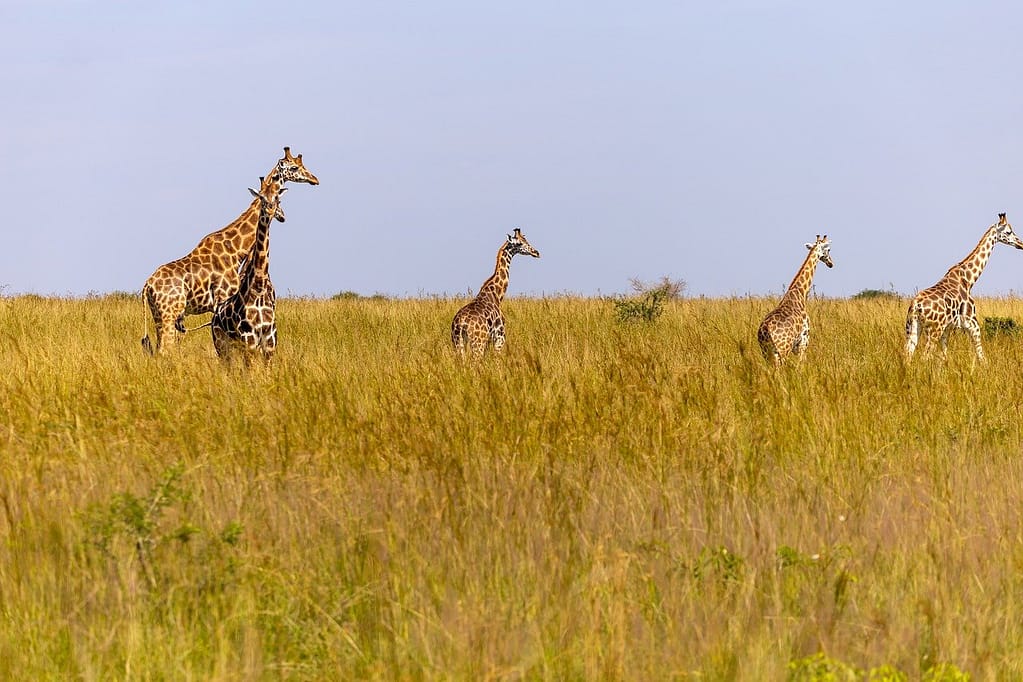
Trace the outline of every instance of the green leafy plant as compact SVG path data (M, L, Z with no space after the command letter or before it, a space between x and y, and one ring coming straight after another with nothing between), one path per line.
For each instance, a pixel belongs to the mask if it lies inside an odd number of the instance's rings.
M829 657L821 652L799 659L788 662L788 682L858 682L862 677L861 671L841 661Z
M239 543L243 528L236 522L229 523L219 534L204 534L202 529L179 514L176 522L170 522L168 510L176 505L186 504L191 497L182 484L184 469L183 464L177 463L168 468L152 488L142 496L127 492L120 492L113 495L108 503L91 505L81 514L87 534L87 543L99 551L106 558L112 560L122 556L125 549L130 548L145 583L151 590L160 583L160 575L154 554L158 548L173 545L183 546L191 542L194 536L205 535L231 548ZM205 565L212 561L210 546L199 547L199 555Z
M635 277L630 280L631 286L639 297L627 298L623 296L612 298L612 302L615 307L618 322L638 321L653 322L663 313L664 303L669 300L676 300L681 298L687 284L682 280L673 280L664 275L657 283L649 284Z
M967 673L963 671L954 664L945 662L934 665L925 672L921 679L924 682L969 682L971 676Z
M864 289L852 296L852 300L863 300L884 299L901 300L901 295L893 290L869 289Z
M1010 336L1015 336L1020 333L1023 327L1015 322L1013 318L1005 317L985 317L983 324L983 332L986 337L992 337L1001 335Z

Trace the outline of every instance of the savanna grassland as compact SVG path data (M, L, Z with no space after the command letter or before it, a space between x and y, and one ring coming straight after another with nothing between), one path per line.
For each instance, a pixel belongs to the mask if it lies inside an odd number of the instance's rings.
M975 366L967 339L954 337L948 359L919 357L907 366L900 355L906 300L810 300L814 334L805 364L776 371L766 366L755 343L755 328L774 302L766 299L684 300L670 303L656 322L618 323L609 301L571 298L509 300L507 351L478 363L461 364L449 350L448 327L460 300L282 300L278 306L281 345L272 367L249 372L220 366L205 329L188 335L172 355L151 360L141 352L143 308L138 298L51 299L9 296L0 303L0 678L29 680L442 679L808 680L829 670L837 679L1015 679L1023 678L1023 418L1023 335L986 338L988 364ZM1023 318L1023 300L980 300L980 315Z

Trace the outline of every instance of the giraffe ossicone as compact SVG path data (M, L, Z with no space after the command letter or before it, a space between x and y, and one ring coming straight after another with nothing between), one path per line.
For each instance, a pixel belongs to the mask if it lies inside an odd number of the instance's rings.
M496 351L500 351L505 343L505 321L500 306L508 288L510 264L513 257L519 254L540 258L540 252L530 244L519 228L515 228L498 250L494 273L484 282L475 298L460 309L453 318L451 332L452 344L457 352L464 356L467 350L476 356L482 356L489 345Z
M789 287L776 308L765 317L758 329L757 338L765 358L776 366L782 365L790 353L800 360L810 341L810 326L809 317L806 311L806 302L817 263L822 262L829 268L834 267L830 252L831 243L827 236L817 235L815 242L805 244L809 252Z
M981 328L976 315L976 306L971 290L983 271L996 244L1001 243L1023 250L1023 241L1016 234L1003 213L998 213L998 220L987 229L974 249L960 262L952 266L937 283L918 292L909 305L905 330L906 336L905 353L911 360L918 345L920 333L925 335L925 351L931 351L936 344L940 345L942 355L946 354L948 337L953 330L962 329L971 337L977 359L985 360L981 339Z
M155 345L150 341L147 317L142 345L151 355L175 343L187 332L183 322L186 316L212 312L216 305L234 293L239 285L239 268L254 244L261 208L260 200L255 198L241 215L224 228L206 235L193 250L183 257L159 266L147 280L142 289L142 297L155 325ZM318 186L319 179L305 167L301 155L292 155L290 147L284 147L284 155L261 181L261 192L265 192L272 186L282 187L286 183L294 181ZM283 222L284 214L279 204L273 216Z

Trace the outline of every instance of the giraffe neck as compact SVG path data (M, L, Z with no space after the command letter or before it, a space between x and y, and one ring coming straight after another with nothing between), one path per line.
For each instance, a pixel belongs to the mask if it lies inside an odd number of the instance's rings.
M801 302L805 302L810 289L817 264L819 259L815 250L811 250L808 254L806 259L796 274L782 300L795 300Z
M232 267L236 269L241 262L252 251L260 216L260 201L255 197L247 209L228 226L206 236L193 252L211 253L219 256L226 267ZM269 190L278 191L283 183L279 181L281 171L277 163L264 178L260 191L264 193Z
M261 208L259 215L257 227L252 248L241 272L239 291L243 294L249 290L256 279L268 277L269 261L269 231L274 218L274 212ZM269 192L273 197L279 189L276 185L264 182L261 191ZM255 202L260 203L258 197Z
M996 230L993 226L987 230L977 245L968 256L950 269L946 275L946 279L956 278L965 285L967 292L974 285L983 271L989 259L994 247Z
M485 281L480 290L477 298L493 298L498 304L502 301L506 293L509 281L509 273L512 256L503 245L497 254L495 270L492 276Z

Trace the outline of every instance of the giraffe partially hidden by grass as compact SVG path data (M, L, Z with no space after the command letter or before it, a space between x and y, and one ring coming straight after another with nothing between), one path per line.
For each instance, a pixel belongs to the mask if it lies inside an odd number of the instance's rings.
M260 211L255 241L241 269L239 286L236 292L216 306L210 324L215 350L222 359L229 360L236 354L242 354L248 366L254 356L261 356L264 361L269 362L276 348L277 334L275 319L275 290L269 276L269 228L277 213L281 196L287 189L272 183L259 191L249 190L260 204Z
M1004 213L999 213L997 222L988 228L975 248L965 259L950 268L936 284L917 293L909 306L906 325L906 352L908 359L912 357L917 346L920 332L925 334L925 351L931 351L936 341L940 344L942 355L946 353L948 335L951 331L958 328L966 331L972 339L977 359L983 362L985 358L981 342L981 328L976 316L976 306L971 294L972 287L981 274L989 259L996 243L1003 243L1023 250L1023 241L1015 234Z
M806 244L809 253L777 307L766 316L758 330L757 337L765 358L777 366L782 364L789 354L794 354L800 360L808 345L810 336L810 324L806 309L806 301L818 260L830 268L834 266L830 253L831 243L826 236L817 235L815 242Z
M204 237L190 253L183 257L165 264L156 269L143 286L142 295L155 323L155 349L150 340L147 321L142 344L144 349L151 354L175 343L185 334L184 320L186 316L212 312L217 304L232 295L238 288L240 264L253 247L260 211L260 202L256 198L242 215L227 226ZM287 182L300 182L318 186L319 180L304 167L301 154L293 157L289 147L284 147L284 154L263 180L261 193L271 184L281 187Z
M455 350L464 356L467 347L475 356L481 356L491 343L497 352L503 348L505 341L505 322L500 306L508 287L510 263L513 257L519 253L539 258L541 253L531 246L519 228L515 228L514 234L510 235L498 251L495 270L492 276L483 283L476 297L457 312L452 322L451 337Z

